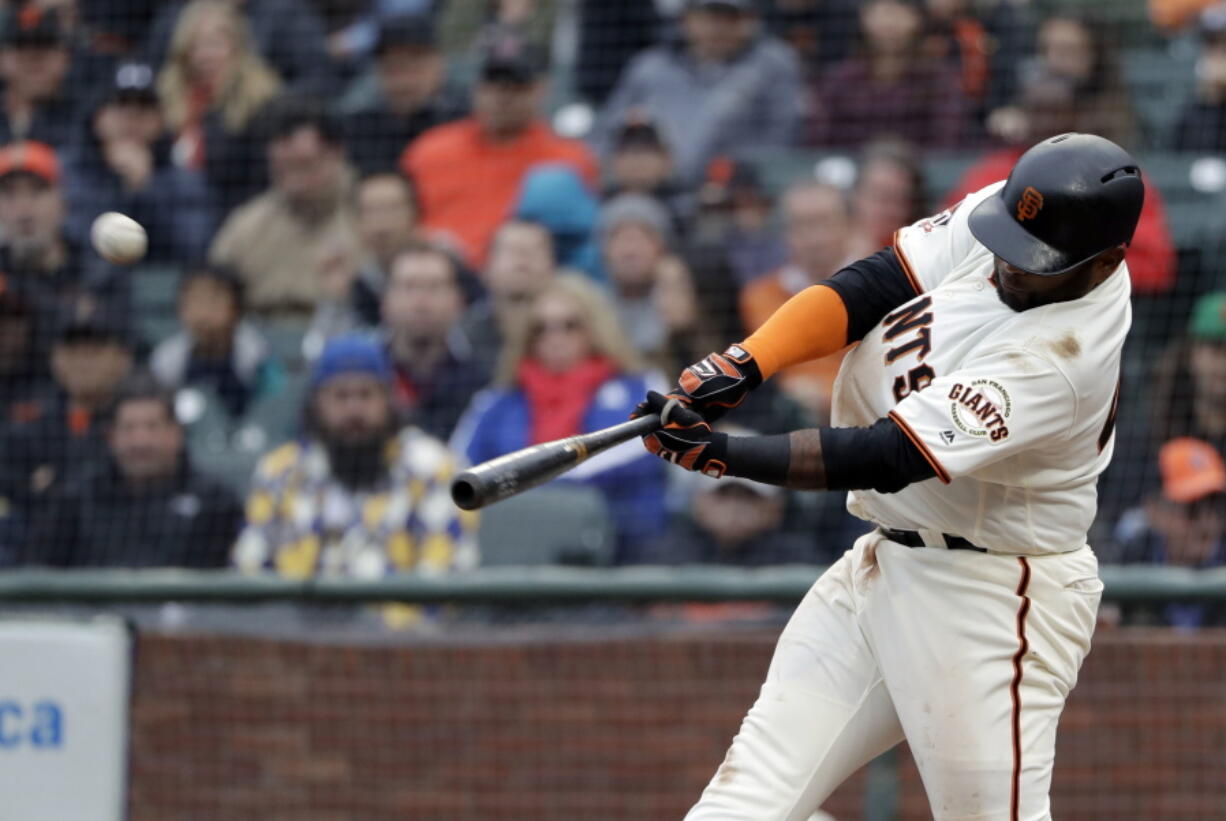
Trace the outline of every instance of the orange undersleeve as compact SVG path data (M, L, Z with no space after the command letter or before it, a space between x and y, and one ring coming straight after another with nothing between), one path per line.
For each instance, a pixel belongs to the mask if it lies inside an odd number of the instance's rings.
M742 343L742 347L749 351L756 359L764 379L789 366L838 352L847 345L848 313L840 295L827 285L813 285L798 293L781 306L762 326Z

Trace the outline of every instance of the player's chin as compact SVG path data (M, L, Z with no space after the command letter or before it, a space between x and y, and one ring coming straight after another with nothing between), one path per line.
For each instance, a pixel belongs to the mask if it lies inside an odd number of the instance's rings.
M994 281L993 284L997 295L1001 302L1016 312L1022 312L1030 308L1034 307L1033 299L1030 295L1017 293L1004 288L998 281Z

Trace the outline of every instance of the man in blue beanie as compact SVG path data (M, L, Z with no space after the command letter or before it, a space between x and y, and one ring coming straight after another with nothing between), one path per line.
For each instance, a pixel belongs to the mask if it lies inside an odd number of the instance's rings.
M475 518L450 504L449 487L457 462L442 442L398 420L391 397L392 369L381 346L368 336L348 335L331 340L316 363L306 407L303 437L269 452L257 466L247 507L247 524L234 549L234 563L247 572L272 569L285 576L304 578L319 574L372 578L401 571L441 572L469 568L477 562Z

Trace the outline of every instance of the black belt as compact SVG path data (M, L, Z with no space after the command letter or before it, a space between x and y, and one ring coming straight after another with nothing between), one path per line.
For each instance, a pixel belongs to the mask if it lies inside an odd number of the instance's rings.
M919 532L910 530L901 530L879 527L880 532L891 541L913 548L921 548L927 546ZM964 538L948 534L942 534L948 549L961 550L969 550L977 552L986 553L988 549L976 546Z

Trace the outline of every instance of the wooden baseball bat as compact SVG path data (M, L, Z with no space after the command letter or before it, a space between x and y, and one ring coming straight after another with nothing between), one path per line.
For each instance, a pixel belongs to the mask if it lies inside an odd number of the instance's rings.
M592 432L531 446L485 462L461 473L451 482L451 495L456 505L465 510L475 510L547 482L595 455L626 441L652 433L662 426L661 416L666 417L671 406L666 406L660 416L648 415Z

